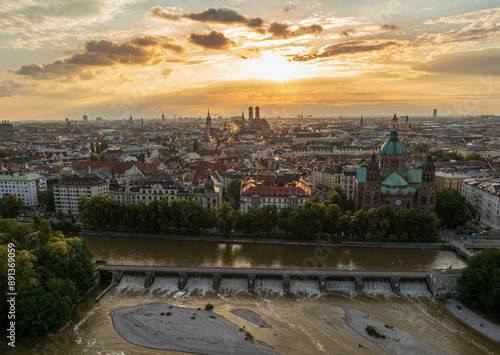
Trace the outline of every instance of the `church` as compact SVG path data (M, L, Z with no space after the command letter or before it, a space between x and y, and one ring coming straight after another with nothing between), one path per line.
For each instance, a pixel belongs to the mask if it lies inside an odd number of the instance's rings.
M391 131L389 139L382 145L378 158L373 154L368 168L358 168L356 176L356 210L362 209L366 211L384 205L391 205L395 210L413 208L419 211L435 212L436 202L435 167L430 155L421 169L406 168L407 150L398 138L398 133L395 125Z

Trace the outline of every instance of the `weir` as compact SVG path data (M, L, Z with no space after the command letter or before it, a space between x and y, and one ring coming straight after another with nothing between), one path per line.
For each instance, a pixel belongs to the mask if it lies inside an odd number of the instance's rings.
M99 264L98 268L101 282L111 282L110 288L116 286L122 282L131 282L135 285L142 285L146 288L159 289L184 289L197 288L218 290L223 289L246 289L251 292L259 290L268 290L284 292L322 292L339 291L361 293L392 293L398 295L402 294L433 293L441 294L449 290L440 285L436 287L440 278L445 275L437 269L430 272L374 271L299 269L234 268L185 267L122 265L115 265ZM446 272L447 280L446 285L450 284L450 273ZM458 278L461 270L457 270L452 277Z

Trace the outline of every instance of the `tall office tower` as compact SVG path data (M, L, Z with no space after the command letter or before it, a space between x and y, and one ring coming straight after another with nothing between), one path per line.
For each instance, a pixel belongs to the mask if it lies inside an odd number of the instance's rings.
M437 109L433 109L433 118L436 118L437 116Z
M83 115L83 122L86 123L88 122L88 116L87 115Z

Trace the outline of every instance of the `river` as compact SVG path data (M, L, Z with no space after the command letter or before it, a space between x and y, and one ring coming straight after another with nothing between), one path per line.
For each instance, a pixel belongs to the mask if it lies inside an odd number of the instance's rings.
M168 287L145 290L138 282L123 282L95 305L94 299L107 285L100 285L75 307L72 324L64 331L54 336L45 338L30 347L26 345L18 347L16 354L178 354L174 352L156 351L128 343L114 330L109 312L119 308L152 302L163 302L196 308L201 307L210 302L215 305L215 311L240 326L244 326L258 339L270 344L281 354L357 354L361 352L360 344L368 348L366 354L378 354L383 352L349 329L342 320L343 308L356 308L370 314L373 319L402 329L419 337L437 348L450 354L500 354L500 345L469 328L451 315L440 302L433 299L429 294L398 296L387 293L360 295L350 292L321 293L315 292L301 292L285 294L279 291L262 290L252 293L245 290L222 289L217 292L208 287L191 288L181 291ZM319 267L358 270L374 269L423 270L439 267L461 267L465 265L464 259L449 251L400 249L337 248L319 250L312 246L210 243L102 237L87 237L96 259L106 260L111 264L138 264L246 267L313 267L315 259ZM245 308L258 312L271 327L260 328L229 312L236 308Z

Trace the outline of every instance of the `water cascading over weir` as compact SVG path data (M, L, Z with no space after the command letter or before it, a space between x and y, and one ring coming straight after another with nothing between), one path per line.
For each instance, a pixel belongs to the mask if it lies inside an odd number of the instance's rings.
M120 286L158 290L211 289L215 290L227 289L255 291L264 290L283 292L350 292L359 294L368 293L391 293L396 295L407 294L435 294L439 283L439 271L425 272L373 271L298 269L233 268L187 267L118 265L108 265L103 261L98 267L101 282L111 283L106 292L112 287Z

